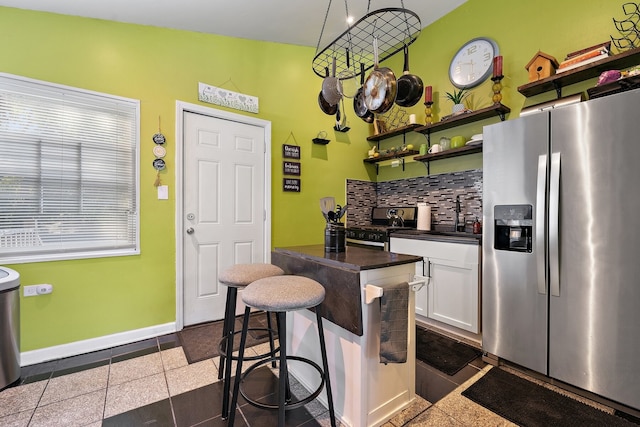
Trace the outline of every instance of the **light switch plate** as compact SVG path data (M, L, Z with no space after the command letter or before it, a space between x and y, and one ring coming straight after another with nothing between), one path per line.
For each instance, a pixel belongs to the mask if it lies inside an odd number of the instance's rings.
M166 200L169 198L168 195L168 186L166 185L161 185L157 187L158 195L158 199L161 200Z

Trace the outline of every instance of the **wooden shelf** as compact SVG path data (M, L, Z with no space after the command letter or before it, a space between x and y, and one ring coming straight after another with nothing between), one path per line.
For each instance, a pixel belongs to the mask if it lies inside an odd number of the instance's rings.
M397 158L401 158L414 155L419 154L419 151L415 150L406 150L401 152L397 152L393 154L381 155L377 157L371 158L367 158L363 160L366 163L378 163L382 161L395 159Z
M557 92L558 99L562 96L562 87L574 84L591 78L598 77L602 72L614 69L620 69L619 70L640 64L640 48L635 48L589 64L584 65L568 71L562 72L538 81L529 83L518 87L518 91L526 97L530 97L535 95L553 90Z
M463 147L451 149L441 152L432 154L420 155L413 158L417 161L427 162L466 155L476 153L482 152L482 143L477 145L466 145Z
M367 140L371 142L379 142L379 141L410 132L422 125L416 124L410 124L405 126L394 129L390 131L374 135L367 137Z
M424 126L420 126L414 129L415 132L419 132L425 134L429 134L433 132L440 131L466 124L489 118L499 116L501 120L505 119L506 114L510 112L510 108L500 103L498 103L482 109L467 113L463 113L443 121Z

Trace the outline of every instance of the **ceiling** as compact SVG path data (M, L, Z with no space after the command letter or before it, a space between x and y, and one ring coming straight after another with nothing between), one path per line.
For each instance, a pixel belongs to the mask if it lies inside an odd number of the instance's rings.
M347 29L346 19L347 12L357 20L364 16L367 12L390 7L403 7L417 13L422 29L467 1L464 0L258 0L0 0L0 6L20 8L115 21L222 35L257 40L316 47L322 31L321 47L325 46ZM322 32L327 13L326 25Z

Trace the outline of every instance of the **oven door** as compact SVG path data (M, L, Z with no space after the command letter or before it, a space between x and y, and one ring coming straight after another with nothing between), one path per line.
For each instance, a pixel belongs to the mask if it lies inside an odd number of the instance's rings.
M347 238L345 240L347 246L358 247L382 251L388 251L388 242L377 242Z

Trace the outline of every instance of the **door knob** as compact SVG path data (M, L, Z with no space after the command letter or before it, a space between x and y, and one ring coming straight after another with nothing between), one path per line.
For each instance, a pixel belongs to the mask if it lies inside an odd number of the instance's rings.
M186 232L188 234L192 234L194 233L194 229L191 227L187 229Z

